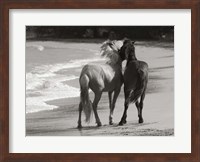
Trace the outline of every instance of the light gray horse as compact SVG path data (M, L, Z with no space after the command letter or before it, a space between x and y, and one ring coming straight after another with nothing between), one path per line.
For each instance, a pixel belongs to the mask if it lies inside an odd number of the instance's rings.
M101 47L101 55L107 57L108 61L104 64L102 65L88 64L83 67L79 80L81 92L80 95L79 113L78 124L78 128L82 128L81 119L82 110L84 111L86 118L86 122L89 122L92 110L93 110L95 117L97 125L97 126L101 126L102 125L97 112L97 107L100 100L103 92L108 92L109 102L110 113L109 118L109 124L112 125L113 123L113 113L115 106L116 101L121 89L122 83L123 85L122 67L122 63L123 59L119 56L119 51L118 51L121 47L123 43L122 41L105 41ZM88 90L91 89L94 93L94 99L93 103L92 103L89 98L89 94Z

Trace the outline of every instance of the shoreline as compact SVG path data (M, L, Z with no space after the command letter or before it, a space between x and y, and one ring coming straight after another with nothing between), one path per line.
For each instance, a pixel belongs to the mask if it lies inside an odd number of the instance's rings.
M144 124L138 124L137 110L134 104L129 105L127 123L123 126L118 126L118 122L119 122L124 109L123 102L124 104L123 90L122 90L117 100L113 118L114 120L114 125L109 126L108 122L109 110L107 93L103 93L103 94L98 106L98 113L103 126L101 127L96 127L94 115L92 115L92 121L88 124L84 122L85 117L86 116L82 115L82 120L83 128L81 131L77 129L78 113L79 97L75 97L66 99L59 99L48 101L47 104L51 104L59 107L52 110L46 110L38 112L30 113L26 114L26 136L80 136L130 136L170 136L174 135L174 128L173 111L170 110L173 109L173 105L166 101L167 102L162 104L172 108L167 110L163 108L160 109L160 105L156 105L156 107L151 108L146 104L154 98L157 98L159 102L159 100L171 94L167 93L148 93L146 99L143 104L145 104L143 113L144 119ZM161 111L164 116L160 115L159 117L155 114L160 114ZM94 96L90 93L90 99ZM168 113L169 110L172 113ZM158 118L154 118L155 115Z
M173 54L174 50L162 50L162 48L147 48L142 45L143 48L140 47L136 49L139 60L140 59L148 62L150 68L149 71L149 80L148 87L144 103L143 113L144 123L142 124L138 124L137 110L134 104L130 104L127 115L127 124L121 126L117 126L120 120L124 109L124 98L123 85L120 94L117 100L113 118L114 120L114 125L109 126L109 115L108 94L104 92L98 106L97 112L98 110L99 117L102 123L102 127L96 127L95 119L93 114L92 121L88 124L84 122L84 114L82 115L83 129L79 130L77 129L78 113L78 106L80 101L80 97L63 98L50 100L45 102L50 105L58 106L59 107L52 110L43 110L38 112L26 113L26 136L173 136L174 134L174 68L173 61L174 59ZM72 81L64 81L65 84L74 87L79 88L77 79ZM90 99L93 100L94 95L90 92ZM67 73L67 70L62 73ZM94 48L94 46L88 45L90 46Z

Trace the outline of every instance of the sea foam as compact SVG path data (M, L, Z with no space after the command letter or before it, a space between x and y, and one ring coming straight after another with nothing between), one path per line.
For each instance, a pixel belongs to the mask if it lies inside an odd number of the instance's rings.
M99 57L99 58L84 59L78 60L72 60L68 62L64 63L37 66L33 68L30 72L26 73L26 113L39 112L37 111L47 110L51 110L57 108L57 106L48 104L45 102L52 100L64 98L78 97L80 95L80 91L79 88L76 88L63 83L65 81L74 80L79 78L79 76L71 75L64 75L57 73L59 71L65 69L81 68L84 65L91 62L95 62L104 60L105 59Z

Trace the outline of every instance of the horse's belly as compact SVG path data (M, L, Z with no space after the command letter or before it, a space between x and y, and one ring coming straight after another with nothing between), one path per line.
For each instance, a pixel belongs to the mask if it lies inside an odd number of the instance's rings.
M104 92L114 91L115 87L113 86L108 86L104 88L103 91Z
M114 79L110 82L106 84L105 83L105 88L103 90L104 92L113 91L117 89L121 88L122 84L121 78L116 78L118 79Z

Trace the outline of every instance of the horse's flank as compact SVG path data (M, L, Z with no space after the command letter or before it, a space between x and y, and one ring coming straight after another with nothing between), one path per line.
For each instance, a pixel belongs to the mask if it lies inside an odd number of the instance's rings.
M147 83L148 79L148 67L147 63L137 60L133 60L135 61L129 61L126 66L126 68L124 74L124 90L127 91L132 91L131 95L127 98L129 101L134 103L139 98L146 88Z
M102 91L106 92L109 91L113 91L115 88L116 84L120 85L121 81L122 81L122 77L123 77L121 72L120 67L113 68L113 66L110 66L106 64L102 65L101 65L88 64L83 67L80 78L84 75L87 75L90 81L89 84L90 89L94 92L97 91Z

